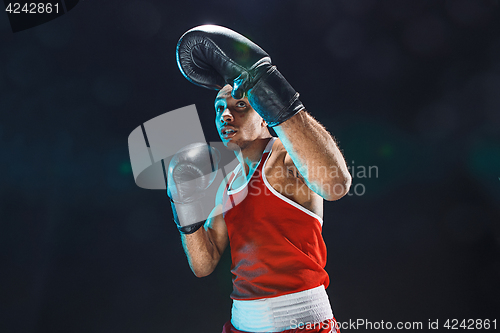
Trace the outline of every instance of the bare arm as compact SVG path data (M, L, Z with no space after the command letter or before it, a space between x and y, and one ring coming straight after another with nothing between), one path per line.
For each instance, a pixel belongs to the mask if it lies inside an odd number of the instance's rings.
M198 277L202 277L207 276L213 272L219 261L228 243L227 229L221 213L220 205L214 208L214 209L202 228L191 234L181 234L182 244L192 271Z
M202 277L210 275L213 272L229 242L227 228L222 213L222 194L227 182L223 180L219 187L216 197L215 206L202 228L191 234L181 234L181 240L191 269L197 277Z
M348 171L345 161L340 151L330 133L310 115L305 111L301 111L288 120L273 128L279 137L290 157L310 189L317 193L326 200L337 200L344 196L348 191L351 184L351 176Z

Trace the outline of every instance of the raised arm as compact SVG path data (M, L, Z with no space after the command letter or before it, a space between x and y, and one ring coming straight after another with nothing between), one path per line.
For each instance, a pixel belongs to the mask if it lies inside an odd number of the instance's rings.
M253 109L265 120L267 124L275 129L291 158L311 189L327 200L335 200L347 194L351 181L344 159L330 134L316 121L306 113L298 94L273 64L268 54L257 45L245 37L229 29L213 25L205 25L191 29L182 36L177 45L177 58L179 67L184 76L193 83L209 89L221 89L226 83L232 86L232 98L239 99L246 96ZM329 171L327 176L320 176L318 168L325 168Z
M277 126L273 127L295 165L310 189L317 193L326 200L337 200L344 196L348 191L351 184L351 177L349 173L344 159L335 141L328 131L306 111L304 110L299 112L284 122Z

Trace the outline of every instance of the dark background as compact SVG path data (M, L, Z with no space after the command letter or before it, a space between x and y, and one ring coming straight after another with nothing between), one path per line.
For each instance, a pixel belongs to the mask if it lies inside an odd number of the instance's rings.
M182 33L195 26L210 23L228 26L252 39L270 54L275 64L299 93L308 110L336 137L355 176L351 194L338 201L325 203L324 236L329 252L327 268L332 280L328 290L337 319L341 322L359 319L390 322L439 320L442 332L445 319L500 319L500 207L500 6L498 1L468 0L433 1L413 0L203 1L81 1L72 11L52 22L13 34L4 13L0 19L0 332L220 332L224 322L230 318L231 273L228 251L213 275L198 280L188 267L165 193L137 188L131 172L127 143L128 134L143 122L176 108L196 103L208 142L219 140L213 126L213 92L193 85L181 76L175 61L175 45ZM372 165L379 171L363 178L357 173Z

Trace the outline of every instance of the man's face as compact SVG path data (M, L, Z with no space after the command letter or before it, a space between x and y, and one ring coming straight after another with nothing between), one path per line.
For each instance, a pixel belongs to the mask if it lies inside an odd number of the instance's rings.
M231 96L232 87L227 85L220 90L215 100L215 106L216 116L215 121L218 132L225 146L233 150L238 149L244 149L255 140L267 132L266 124L254 109L250 105L247 98L235 99Z

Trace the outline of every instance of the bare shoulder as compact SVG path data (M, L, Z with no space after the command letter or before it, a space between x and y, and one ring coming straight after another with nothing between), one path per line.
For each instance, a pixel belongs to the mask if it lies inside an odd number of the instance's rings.
M271 155L266 163L266 166L274 166L275 164L279 165L283 163L285 158L286 158L287 152L283 144L279 138L277 138L274 142L272 147L272 151Z
M303 181L305 180L300 174L293 161L291 157L288 153L283 144L278 137L273 144L272 153L266 165L266 170L270 170L271 168L278 169L283 169L281 170L273 170L276 171L282 171L284 177L291 177L297 178Z
M267 162L264 171L268 183L278 192L284 196L319 215L322 216L322 199L308 187L305 180L296 167L281 141L278 138L274 143L272 149L272 153Z

